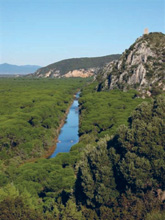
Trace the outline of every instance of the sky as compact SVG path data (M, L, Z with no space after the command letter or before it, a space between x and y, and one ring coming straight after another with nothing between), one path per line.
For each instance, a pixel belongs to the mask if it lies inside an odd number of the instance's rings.
M0 0L0 63L7 63L19 65L25 65L27 64L45 66L52 63L65 59L79 57L94 57L121 53L131 45L138 37L142 36L145 28L148 28L150 32L161 32L165 33L165 0Z

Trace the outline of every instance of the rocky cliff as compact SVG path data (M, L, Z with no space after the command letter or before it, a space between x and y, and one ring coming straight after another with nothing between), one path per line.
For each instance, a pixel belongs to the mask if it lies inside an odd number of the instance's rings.
M94 75L98 73L98 72L103 66L111 61L119 59L120 55L121 54L118 54L114 55L110 55L101 57L87 58L75 58L71 59L63 60L59 62L54 63L47 66L39 69L35 72L34 76L38 77L42 77L46 78L51 77L51 78L70 77L89 77Z
M118 88L124 90L131 88L135 88L145 93L147 92L149 96L151 92L155 88L158 90L165 90L164 80L165 72L165 35L161 33L149 33L151 34L146 34L136 40L134 44L128 49L124 52L118 61L113 61L107 64L98 74L97 79L99 82L98 90L102 90Z

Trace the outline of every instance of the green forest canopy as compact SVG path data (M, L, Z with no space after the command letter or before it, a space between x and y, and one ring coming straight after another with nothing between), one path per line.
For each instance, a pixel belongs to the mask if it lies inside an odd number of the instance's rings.
M28 123L29 128L33 129L35 139L42 142L46 136L49 141L58 126L52 118L50 124L45 127L43 123L44 116L48 117L47 112L54 116L59 114L62 118L75 92L83 83L80 79L70 80L25 80L4 79L1 91L1 100L4 104L4 110L1 108L2 123L10 125L12 129L1 134L1 140L9 145L3 145L1 152L0 169L0 219L4 220L9 219L32 219L36 220L41 219L57 220L61 219L90 220L106 220L127 219L131 220L152 219L164 220L163 203L156 192L164 190L164 166L165 154L163 145L165 137L164 138L165 98L163 95L155 98L154 100L146 100L141 104L143 100L136 97L136 91L131 91L124 93L120 91L104 92L97 93L95 84L86 87L81 94L80 103L80 142L72 147L70 153L60 153L55 158L49 159L39 159L34 162L30 162L20 165L17 159L21 160L31 158L31 145L15 145L14 142L19 141L29 140L29 144L34 141L25 133L18 134L22 131L16 128L22 125L21 130ZM20 146L26 146L25 150L18 156ZM17 116L18 123L14 122L14 116ZM94 123L95 119L99 121L99 126ZM31 118L31 114L38 112L33 115L34 120ZM116 122L111 126L111 120ZM4 96L7 101L9 102L4 102ZM38 152L35 145L34 149Z
M76 92L83 84L86 80L78 79L38 79L24 79L26 78L10 79L5 78L0 80L0 124L1 122L0 131L0 159L12 162L18 163L23 160L30 159L42 156L54 143L54 139L57 135L57 129L63 117L73 98L73 96Z

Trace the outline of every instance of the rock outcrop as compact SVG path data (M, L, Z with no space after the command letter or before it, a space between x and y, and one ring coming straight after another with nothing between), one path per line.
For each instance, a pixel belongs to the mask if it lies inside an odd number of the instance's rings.
M82 69L70 71L63 76L68 78L69 77L80 77L85 78L90 77L96 74L99 68L89 68L88 70Z
M85 78L90 77L98 73L99 68L88 68L90 69L85 70L87 69L76 69L68 72L63 75L61 75L59 70L50 70L43 75L44 74L40 74L40 70L38 70L35 74L35 76L39 77L40 79L40 77L47 78L58 78L67 77L65 78L74 77L78 77Z
M147 35L144 35L136 40L136 42L127 50L122 54L121 58L117 61L113 61L106 65L100 72L97 77L99 83L98 90L102 90L120 88L118 89L126 90L130 88L134 88L144 92L148 92L154 88L161 89L165 89L163 81L165 74L165 35L161 33L151 33Z

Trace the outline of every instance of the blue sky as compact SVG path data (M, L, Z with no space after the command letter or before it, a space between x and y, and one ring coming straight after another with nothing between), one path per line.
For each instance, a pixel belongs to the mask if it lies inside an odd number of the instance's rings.
M150 32L165 32L165 0L0 0L0 64L5 62L19 65L30 64L34 64L44 66L57 61L64 59L76 57L90 57L101 56L118 53L121 53L133 43L137 38L143 34L144 28L148 27Z

